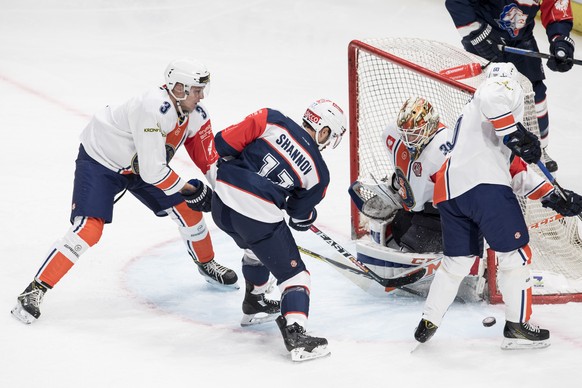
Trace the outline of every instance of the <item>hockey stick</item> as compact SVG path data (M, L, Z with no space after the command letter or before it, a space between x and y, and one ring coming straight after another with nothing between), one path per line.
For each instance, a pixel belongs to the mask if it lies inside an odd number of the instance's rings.
M426 268L422 268L416 269L412 272L408 273L407 275L393 278L383 278L371 270L365 265L358 260L345 249L337 243L337 242L327 235L314 225L310 226L311 231L324 240L327 244L331 246L343 256L352 262L358 268L384 287L391 288L395 288L416 282L426 274Z
M537 165L541 171L542 171L546 178L554 187L558 193L563 199L567 199L567 196L564 190L558 183L556 179L549 171L541 160L537 162ZM581 221L582 219L582 215L578 214L577 216Z
M300 246L297 246L300 252L335 267L336 269L348 272L365 278L370 280L374 280L371 276L367 274L349 266L327 257L307 249ZM419 296L425 297L426 295L418 291L405 286L398 286L397 288L414 295ZM407 272L404 273L405 277L408 272Z
M554 55L523 49L502 45L498 45L499 49L504 52L520 55L538 58L547 59L554 57ZM578 65L582 65L582 60L576 59L572 59L574 64Z

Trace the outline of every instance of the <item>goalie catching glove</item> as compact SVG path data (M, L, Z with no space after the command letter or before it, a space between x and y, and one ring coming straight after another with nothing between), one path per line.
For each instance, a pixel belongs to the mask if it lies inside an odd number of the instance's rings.
M315 209L314 208L309 219L303 220L298 220L291 217L289 220L289 226L294 229L298 231L308 231L316 219L317 217L317 213Z
M553 191L545 197L541 201L543 207L550 208L560 214L564 216L569 217L580 215L582 212L582 197L574 192L569 190L563 190L565 198L563 197L555 191Z
M528 164L536 163L540 160L542 152L540 142L537 136L527 130L520 122L516 123L517 130L505 136L503 141L506 146L512 150L513 154L519 156Z
M190 209L201 212L211 212L211 200L213 191L210 187L206 185L198 179L192 179L187 182L196 188L192 193L188 194L182 194L187 205Z

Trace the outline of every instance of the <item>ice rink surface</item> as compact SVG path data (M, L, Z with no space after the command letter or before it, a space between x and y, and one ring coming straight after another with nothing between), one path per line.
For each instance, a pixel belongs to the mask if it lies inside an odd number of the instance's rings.
M52 242L66 233L79 134L92 114L103 105L119 102L163 83L163 69L172 58L187 56L205 61L212 74L211 95L205 100L216 132L262 107L277 108L298 121L310 101L323 97L334 100L347 110L347 44L353 39L406 36L436 40L460 46L460 39L441 0L400 1L344 0L199 1L23 0L16 2L0 0L0 115L2 126L1 248L3 268L0 272L0 387L173 387L177 386L250 387L269 385L280 387L451 387L580 386L582 350L581 304L535 306L533 321L551 330L552 347L536 351L501 351L503 308L480 303L452 306L434 339L411 354L415 343L412 333L421 315L423 300L407 296L378 298L365 293L326 264L305 258L312 275L312 302L308 331L329 340L332 355L328 358L301 364L291 363L275 323L243 329L239 325L243 291L219 292L207 285L189 259L171 219L157 219L129 194L116 205L114 222L106 227L100 243L81 258L67 276L45 296L40 321L26 327L8 314L17 296L32 279ZM560 164L559 180L563 187L582 192L580 176L582 133L578 114L582 103L582 69L578 67L563 75L547 71L548 99L552 129L550 153ZM349 236L348 139L337 149L323 152L333 177L325 199L318 209L318 226L354 252ZM241 251L206 218L212 234L217 258L240 274ZM182 150L171 164L183 177L201 177ZM333 254L322 241L308 232L296 235L299 244L325 254ZM539 25L536 34L542 51L549 51L544 31ZM480 323L485 316L495 316L499 324L485 329ZM575 36L578 47L582 47L582 38Z

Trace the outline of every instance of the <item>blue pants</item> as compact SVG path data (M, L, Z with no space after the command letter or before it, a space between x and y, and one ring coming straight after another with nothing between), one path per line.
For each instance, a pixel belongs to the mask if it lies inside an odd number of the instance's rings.
M131 174L123 175L108 169L90 157L81 144L76 163L72 203L71 223L76 216L94 217L102 219L107 223L112 222L113 208L115 197L126 189L158 216L163 216L167 215L163 210L170 208L183 201L182 196L178 193L169 196L154 186L143 181L139 175Z
M482 184L453 199L442 202L437 205L440 212L443 237L443 251L446 256L482 256L483 251L482 238L484 238L492 249L499 252L509 252L525 246L529 241L528 230L519 204L515 195L510 187L501 185Z
M212 199L212 215L215 222L218 227L232 237L238 246L243 249L250 249L276 278L279 284L306 270L305 264L302 260L292 233L284 221L276 223L266 223L249 218L237 212L224 204L215 193ZM253 284L262 284L268 280L268 275L263 279L256 278L265 275L253 274L248 267L243 269L243 276Z

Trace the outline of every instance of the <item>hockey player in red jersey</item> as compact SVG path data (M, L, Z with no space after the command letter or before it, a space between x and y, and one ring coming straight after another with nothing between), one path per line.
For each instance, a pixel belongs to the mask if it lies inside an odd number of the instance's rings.
M506 321L502 349L538 348L549 346L549 332L530 323L532 311L532 297L530 268L532 253L528 245L529 235L521 209L513 191L510 164L512 157L518 156L527 163L534 163L540 160L541 150L539 139L521 125L524 109L524 96L520 85L514 78L518 71L512 63L491 63L486 71L487 78L475 93L474 97L464 108L455 128L451 150L444 164L436 175L433 201L440 212L443 235L444 257L431 285L421 320L414 334L417 341L426 342L435 333L454 298L461 281L471 268L474 256L482 254L484 237L490 247L497 252L498 266L498 284L504 300ZM531 193L540 197L543 206L551 208L565 216L573 216L582 213L582 197L570 191L566 191L567 198L562 198L552 190L541 186ZM515 173L524 168L525 164L511 166Z
M550 45L551 58L547 61L547 65L552 71L565 72L573 67L574 41L569 37L573 24L570 0L532 0L528 1L494 0L477 1L469 0L446 0L445 4L462 38L462 43L466 50L493 62L512 62L520 72L530 80L535 94L536 111L541 135L542 160L552 173L558 169L557 163L548 156L544 149L548 146L549 118L547 108L545 78L541 59L532 57L503 52L497 45L504 45L538 52L538 46L533 34L536 14L541 11L541 21L545 29Z
M213 147L214 138L208 113L200 102L207 94L210 75L205 66L197 60L181 59L170 62L165 72L165 86L155 88L118 106L107 106L95 114L81 135L81 144L77 158L70 220L73 225L64 236L55 242L31 283L17 299L17 304L12 311L13 316L26 323L34 322L40 315L39 307L45 293L55 286L85 252L99 241L105 224L112 222L114 202L127 190L159 217L169 216L177 225L188 252L207 281L224 287L237 288L237 273L216 262L210 236L201 212L209 210L212 190L199 180L193 179L187 182L168 166L177 149L183 144L191 158L212 185L215 179L217 154Z
M320 151L329 146L335 148L339 143L346 129L346 121L343 111L333 102L321 99L313 103L305 112L302 127L276 110L266 108L249 115L241 122L225 129L216 135L216 148L220 158L215 193L212 200L212 215L217 226L231 236L240 248L244 249L243 266L246 288L243 304L243 325L263 322L275 318L283 336L285 345L295 362L327 355L327 339L308 336L305 331L309 311L310 295L310 275L301 257L289 227L299 231L308 231L317 216L316 207L324 197L329 181L329 173ZM280 303L264 298L270 272L275 277L282 296ZM288 226L285 222L283 210L289 215Z

